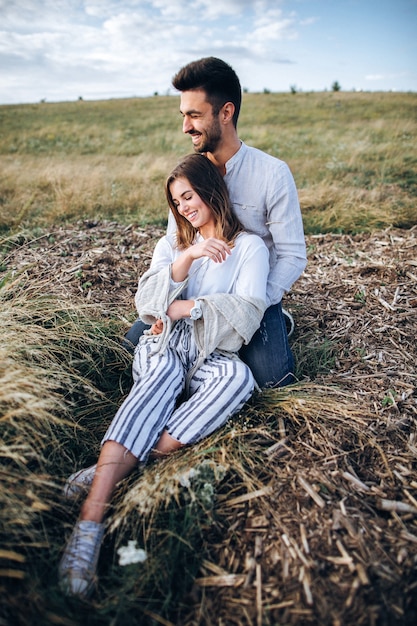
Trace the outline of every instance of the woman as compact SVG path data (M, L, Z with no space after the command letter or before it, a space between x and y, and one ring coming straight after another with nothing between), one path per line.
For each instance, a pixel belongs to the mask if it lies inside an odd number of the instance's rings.
M258 236L246 233L232 212L226 186L216 167L200 153L187 156L173 171L166 182L166 196L177 223L176 234L163 237L156 245L150 269L140 279L135 301L141 319L152 326L136 348L133 365L133 387L118 411L103 439L101 451L97 464L70 477L68 488L91 487L60 563L59 572L64 590L71 595L86 596L92 589L104 528L103 520L116 485L139 464L145 464L149 458L168 453L201 440L223 425L250 398L255 384L251 371L236 355L243 343L247 344L259 326L266 306L266 286L269 269L269 256L266 246Z

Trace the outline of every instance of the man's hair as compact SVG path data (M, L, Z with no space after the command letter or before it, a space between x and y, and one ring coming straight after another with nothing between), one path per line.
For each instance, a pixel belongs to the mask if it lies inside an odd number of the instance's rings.
M171 194L171 186L174 181L180 178L186 179L193 190L211 210L216 223L216 238L226 240L232 247L235 237L243 230L243 226L233 212L227 188L223 177L215 165L205 156L201 154L194 153L183 158L167 178L165 189L167 200L177 223L177 244L179 249L185 249L195 242L197 230L185 217L180 214Z
M173 87L181 92L199 89L203 89L206 93L207 101L213 106L213 114L217 115L226 102L233 102L235 109L233 117L233 123L236 128L241 106L242 94L240 82L238 77L232 67L222 60L215 57L206 57L188 64L178 71L172 80Z

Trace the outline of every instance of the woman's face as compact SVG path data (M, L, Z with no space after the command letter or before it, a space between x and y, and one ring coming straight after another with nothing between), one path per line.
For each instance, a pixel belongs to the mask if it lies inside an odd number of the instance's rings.
M174 204L180 215L184 217L192 224L194 228L198 229L201 235L206 238L214 235L215 229L215 218L209 206L203 202L199 195L195 192L186 178L181 177L174 180L170 186L170 191Z

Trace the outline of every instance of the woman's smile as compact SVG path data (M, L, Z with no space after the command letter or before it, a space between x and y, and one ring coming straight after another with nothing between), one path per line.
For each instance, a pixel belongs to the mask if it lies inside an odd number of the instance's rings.
M194 211L185 215L184 215L191 223L198 215L198 211Z
M215 229L215 221L213 213L211 209L192 188L186 178L179 177L173 181L170 188L172 199L178 213L190 222L194 228L198 229L201 235L205 238L212 235Z

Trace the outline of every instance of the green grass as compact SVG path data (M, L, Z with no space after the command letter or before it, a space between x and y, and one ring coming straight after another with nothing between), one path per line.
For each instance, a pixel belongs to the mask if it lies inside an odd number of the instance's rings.
M55 222L72 222L78 219L109 219L125 222L164 224L167 212L163 189L164 178L178 159L192 150L191 141L182 133L178 96L154 96L156 97L92 102L44 103L0 107L0 227L5 233ZM288 162L294 175L299 192L306 233L333 232L355 232L393 226L406 228L416 223L417 161L416 152L417 94L324 92L291 94L245 94L238 131L243 140Z

